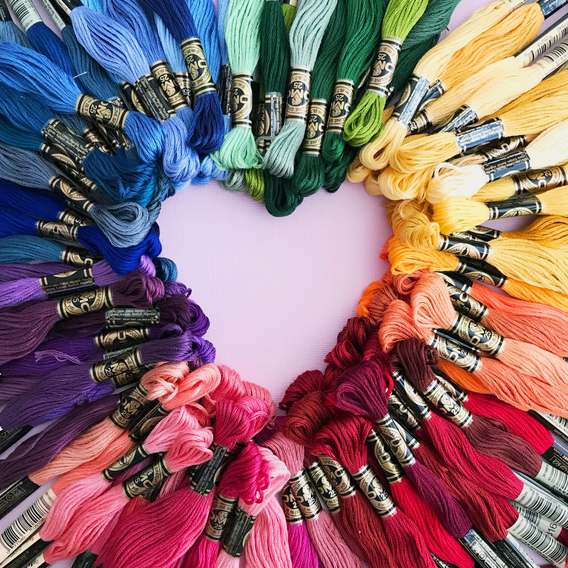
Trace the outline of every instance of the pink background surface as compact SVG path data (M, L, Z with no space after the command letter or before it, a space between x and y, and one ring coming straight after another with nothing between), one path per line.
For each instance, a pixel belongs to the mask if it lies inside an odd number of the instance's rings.
M384 213L383 198L369 196L361 184L345 183L335 195L321 191L306 200L291 217L279 219L270 216L262 204L254 202L248 195L231 194L214 182L204 187L189 187L166 202L159 220L164 253L177 263L180 280L193 288L193 299L199 303L211 320L209 338L217 347L217 362L235 368L244 379L267 387L276 401L280 400L287 386L300 373L308 369L323 368L323 360L348 318L353 316L360 294L370 282L379 278L388 267L379 258L379 253L390 232ZM454 13L450 29L460 23L481 5L488 4L490 0L463 0ZM43 488L0 522L0 531L43 492ZM71 566L71 560L54 564L58 568Z

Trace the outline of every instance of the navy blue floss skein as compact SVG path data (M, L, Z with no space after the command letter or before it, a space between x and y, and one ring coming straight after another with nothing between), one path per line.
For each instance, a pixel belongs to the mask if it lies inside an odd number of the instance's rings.
M97 225L77 226L72 226L59 223L37 221L30 216L9 207L0 207L0 237L19 235L27 235L51 237L55 237L59 240L64 240L70 244L78 243L97 255L102 255L117 274L124 275L136 269L140 265L141 257L145 254L152 258L157 256L162 252L157 230L154 225L140 245L124 248L113 247Z
M185 63L192 81L192 90L194 98L194 119L192 127L189 131L189 145L201 154L207 155L217 150L221 146L224 136L223 118L220 104L203 51L196 26L190 10L185 0L139 0L139 3L147 13L152 12L156 13L161 19L181 48Z
M128 203L107 206L92 202L83 194L70 184L66 184L65 179L58 175L54 168L43 161L34 153L19 149L15 149L0 143L0 176L16 184L35 189L54 191L61 187L64 192L75 200L67 203L80 203L80 208L88 214L102 230L112 244L119 248L137 245L141 242L150 229L152 222L146 209L137 203Z
M32 48L25 33L13 22L12 17L7 7L5 0L0 0L0 39L14 42L29 48Z
M122 77L130 83L134 84L142 77L151 73L149 65L136 38L129 30L112 19L106 16L83 7L73 9L71 16L76 34L79 41L85 48L101 65ZM161 117L164 121L162 125L166 134L162 162L165 174L176 182L186 182L190 180L196 175L199 165L197 154L188 147L184 138L186 131L181 120L173 120L166 115Z

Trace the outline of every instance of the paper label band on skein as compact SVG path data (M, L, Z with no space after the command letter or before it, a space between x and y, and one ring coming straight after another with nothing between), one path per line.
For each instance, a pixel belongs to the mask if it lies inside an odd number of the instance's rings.
M508 532L521 542L537 552L548 561L554 564L564 563L568 557L568 549L549 535L542 531L535 525L522 515L519 515L518 519L512 526L508 528Z
M531 194L507 200L492 202L486 202L487 209L489 210L489 220L530 215L539 215L543 210L543 205L537 196Z
M105 313L105 321L109 327L130 327L154 325L160 323L160 312L159 308L147 309L143 309L123 307L109 309Z
M264 119L263 148L266 153L273 139L277 136L281 129L283 124L283 98L281 93L271 92L265 94L264 105L264 111L265 115Z
M164 457L161 457L154 463L123 482L122 487L125 497L130 500L142 494L148 489L153 487L161 483L168 477L172 475L165 462Z
M492 542L490 544L493 549L508 566L519 568L538 568L538 565L523 551L522 546L515 538L508 533L504 539Z
M94 290L79 293L60 299L57 304L57 312L60 318L64 319L89 313L103 309L105 307L109 307L113 305L112 293L109 287L105 287Z
M456 313L449 327L450 331L456 333L460 338L487 353L491 355L496 355L502 352L504 347L505 338L490 329L462 314Z
M12 18L7 6L6 1L7 0L0 0L0 21L4 22L8 22L12 21Z
M51 190L60 194L65 197L66 201L70 204L72 204L85 213L90 214L95 203L88 199L82 191L76 187L68 180L62 176L55 176L49 180L49 186Z
M562 526L549 519L514 502L511 502L519 514L538 527L543 532L556 539L562 531Z
M561 525L566 528L568 525L568 507L562 502L558 498L554 498L550 496L543 490L534 485L529 485L526 481L520 494L514 501L528 509L538 513Z
M42 21L41 17L35 6L31 0L9 0L9 3L15 15L26 33L32 25Z
M490 246L483 242L479 241L464 239L455 236L445 235L440 235L437 250L447 252L459 256L481 260L486 260L489 256L491 252Z
M74 132L56 119L52 119L48 123L40 132L47 142L59 149L65 154L76 164L81 165L84 160L93 149L93 145L87 142L79 135Z
M447 284L447 287L453 307L460 313L476 321L481 321L486 316L489 311L487 307L472 296L452 285Z
M541 70L544 77L554 72L564 65L568 62L568 42L564 41L558 45L545 55L536 61L532 66Z
M324 99L311 99L309 105L309 110L305 135L302 146L302 152L307 155L319 156L321 152L327 117L327 101Z
M124 103L127 109L132 111L136 111L149 116L149 110L145 108L137 94L135 90L133 85L125 81L122 81L119 86L119 92L121 99Z
M286 100L286 110L285 119L286 121L306 123L308 111L309 94L311 78L311 72L308 67L291 67Z
M304 519L308 520L317 518L322 511L322 507L316 491L312 485L310 479L305 470L302 470L294 476L288 482Z
M545 422L548 428L554 430L554 432L567 441L568 441L568 419L558 416L547 413L541 412L537 412L533 414L535 414L537 418Z
M252 87L253 81L253 77L251 73L234 73L233 77L231 93L231 119L233 128L238 127L252 129L253 97L253 91Z
M160 422L163 418L169 414L169 411L159 404L152 408L144 417L134 424L129 424L130 431L129 436L130 439L135 442L141 442L156 424Z
M460 153L464 153L480 145L501 139L505 136L505 128L503 122L500 118L493 118L484 121L480 124L464 126L456 133L455 143L457 148Z
M90 252L85 249L81 249L72 247L66 247L61 254L61 258L62 262L78 267L91 267L96 263L96 259Z
M387 415L381 419L376 421L378 428L383 439L387 444L402 467L409 466L416 462L412 453L406 444L390 415Z
M392 116L403 128L407 129L410 123L417 111L430 86L430 81L424 76L419 77L412 75L402 95L393 112Z
M410 383L403 374L402 372L392 369L392 376L396 388L405 396L413 410L415 411L420 420L426 418L431 414L426 401Z
M378 53L367 84L367 91L375 94L386 99L390 95L389 88L392 82L395 70L402 47L402 41L397 38L383 38L380 43Z
M464 547L469 554L484 568L509 568L503 561L483 539L480 535L476 533L474 529L470 529L466 535L458 540Z
M457 333L447 329L440 328L436 328L431 330L434 334L434 335L441 338L451 342L457 345L461 348L466 351L473 351L478 357L480 354L480 350L460 337Z
M551 189L568 184L568 179L564 167L559 166L538 170L531 171L513 176L512 179L514 185L515 195L538 192L547 189Z
M478 119L476 112L469 106L463 106L457 109L449 120L443 126L438 129L438 132L450 132L464 128L469 125L476 123Z
M338 493L332 484L322 466L316 461L309 466L307 470L314 485L317 491L324 502L328 510L332 514L341 510Z
M21 427L15 428L8 430L0 430L0 453L2 453L13 445L26 435L33 427L27 425Z
M228 64L221 65L216 87L217 92L221 105L222 113L225 115L230 115L231 111L232 75L231 65L227 63Z
M440 384L451 394L452 398L457 401L463 403L467 401L469 397L467 393L458 387L437 367L432 368L433 373Z
M4 517L38 489L40 486L32 481L27 477L25 477L11 485L0 494L0 516Z
M355 86L353 82L349 80L338 80L335 84L333 93L331 99L329 113L327 119L327 123L326 132L331 132L342 133L352 105L354 96Z
M10 553L6 559L0 563L0 568L14 568L23 567L27 568L30 563L50 545L42 540L38 530L24 542Z
M539 0L538 3L542 11L545 18L551 15L557 11L565 5L566 5L566 0Z
M138 96L143 106L145 107L148 114L160 122L164 122L170 117L175 116L175 112L168 102L160 89L156 80L151 74L146 74L138 79L134 84L134 89Z
M106 127L117 130L123 130L129 111L123 109L112 103L83 94L78 97L76 104L75 112L86 119L95 122L99 123Z
M61 15L59 10L48 0L42 0L42 4L45 9L48 13L51 19L52 19L59 31L62 31L66 26L70 24L67 17L65 22Z
M131 467L142 462L145 458L149 456L150 454L142 444L134 448L129 452L104 470L101 474L104 480L111 482Z
M564 498L568 497L568 476L564 473L544 461L538 473L534 478L539 483Z
M568 455L567 450L555 441L551 447L542 454L542 457L548 461L553 467L567 474L568 474Z
M180 89L185 101L188 106L192 107L193 103L193 97L191 87L191 83L189 75L187 72L175 72L174 76Z
M181 108L189 106L187 102L178 82L168 64L166 61L156 61L149 67L154 78L157 82L163 94L174 112Z
M141 328L133 327L117 330L110 330L105 328L101 333L94 337L96 345L103 351L108 351L127 347L131 347L146 342L150 339L150 331L148 327Z
M332 484L340 496L345 499L353 496L356 492L357 488L349 473L340 463L328 456L318 456L318 459L324 470L327 474L328 479L331 480Z
M216 92L215 84L213 83L211 75L204 53L200 40L196 37L185 40L180 46L182 53L192 86L192 92L195 99L208 92Z
M481 166L486 176L487 183L512 175L516 172L522 172L530 169L530 157L526 151L519 151L507 156L487 162Z
M35 224L37 233L41 236L63 242L78 242L77 238L78 226L76 225L69 225L64 223L38 220Z
M205 537L211 541L215 542L219 542L222 540L224 531L229 522L232 511L235 509L238 499L225 497L224 495L218 494L215 498L204 533Z
M528 66L540 57L568 33L568 16L564 16L544 33L538 37L514 56L523 68Z
M117 380L119 376L139 368L143 365L140 352L140 347L126 349L125 352L109 359L98 362L92 365L89 372L92 380L96 383L100 383L110 378L115 386L125 386L116 384Z
M459 274L463 274L474 280L475 280L487 283L497 287L503 287L507 279L505 275L492 266L484 262L473 259L463 259L459 259L458 265L455 271Z
M191 484L191 488L197 493L207 496L218 482L226 465L227 455L229 450L225 447L219 445L214 448L213 456L206 462L200 465L192 475Z
M449 563L439 558L432 553L430 552L433 561L437 568L456 568L455 565Z
M289 524L298 524L303 522L303 517L296 499L292 491L290 483L287 483L283 489L281 497L286 521Z
M409 134L417 134L425 131L430 128L432 124L428 116L426 111L422 111L417 113L409 124L408 129Z
M363 493L367 498L374 509L378 512L379 516L385 518L396 514L397 510L390 496L382 486L375 472L371 469L369 465L363 465L357 472L353 473L353 477Z
M117 427L121 429L127 429L132 423L151 402L146 399L147 391L143 386L139 384L126 395L122 397L117 406L109 417L110 421Z
M93 221L86 217L69 208L62 210L57 217L57 220L62 223L68 225L74 225L78 227L82 226L93 225L94 223Z
M484 163L485 162L502 157L522 147L527 143L527 139L523 136L516 136L512 137L508 137L504 138L499 142L495 144L490 144L485 150L475 149L475 154L481 157Z
M441 414L447 417L459 427L464 429L471 425L473 419L472 415L467 408L455 400L442 384L435 379L424 392L425 395Z
M446 90L444 85L441 79L436 79L430 86L426 94L420 103L416 114L413 120L417 118L415 117L422 112L428 104L435 100L439 98L444 94Z
M453 272L437 272L447 285L453 286L467 293L471 293L473 284L470 279L460 274Z
M92 270L91 268L83 268L53 275L46 276L39 279L40 288L49 296L54 293L65 291L65 290L81 288L95 285L95 281Z
M244 548L257 517L250 515L238 507L237 507L233 513L230 520L230 525L227 531L227 535L223 544L223 549L230 557L239 558L242 554Z
M407 427L414 432L420 427L420 423L410 410L400 399L393 391L388 398L388 405L389 413L402 422Z
M481 359L473 350L466 349L454 342L440 336L434 335L429 343L429 345L435 348L438 352L441 358L452 363L461 368L472 373L473 373L480 368L482 364Z
M394 483L401 480L404 474L400 466L395 461L387 450L384 443L376 431L372 431L367 437L366 442L368 446L372 449L374 455L385 474L389 484Z

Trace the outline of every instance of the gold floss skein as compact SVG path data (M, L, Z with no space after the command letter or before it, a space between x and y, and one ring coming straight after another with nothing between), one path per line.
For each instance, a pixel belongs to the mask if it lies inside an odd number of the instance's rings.
M524 0L498 0L490 5L480 8L463 24L459 26L424 56L417 65L407 87L392 116L386 124L382 135L361 149L360 158L363 165L373 170L382 169L388 164L390 151L396 151L408 133L408 126L431 84L436 80L455 54L486 31L503 20L512 12L524 4ZM495 50L486 54L482 43L472 50L472 60L479 58L493 61L502 58Z

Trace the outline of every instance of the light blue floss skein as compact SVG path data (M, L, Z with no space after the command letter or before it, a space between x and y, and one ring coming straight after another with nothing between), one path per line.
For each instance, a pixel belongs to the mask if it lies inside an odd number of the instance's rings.
M0 42L0 80L16 89L36 95L55 111L70 114L74 112L77 99L82 94L74 82L58 68L52 64L42 55L16 45ZM138 149L138 153L143 161L151 165L155 163L161 156L165 137L164 131L156 121L138 112L132 111L128 113L125 123L125 131Z
M318 51L325 31L337 4L337 0L304 0L300 6L289 35L291 55L291 67L301 67L313 70ZM264 158L263 167L271 172L274 176L289 178L293 176L295 164L295 157L302 144L306 128L306 122L286 120L282 129L272 142Z
M13 22L12 17L4 0L0 0L0 39L14 42L29 48L32 48L25 33Z
M253 73L258 63L260 55L260 23L264 0L231 0L225 21L225 34L230 62L233 74L240 73ZM262 164L262 157L257 148L251 127L234 126L227 135L221 149L212 156L216 163L223 169L243 169L259 168Z
M145 208L136 203L127 203L107 206L95 203L88 213L115 247L122 248L139 244L151 228L152 222ZM13 148L0 142L0 177L18 185L31 188L51 191L50 180L55 176L59 175L56 169L42 161L38 155L29 151Z

